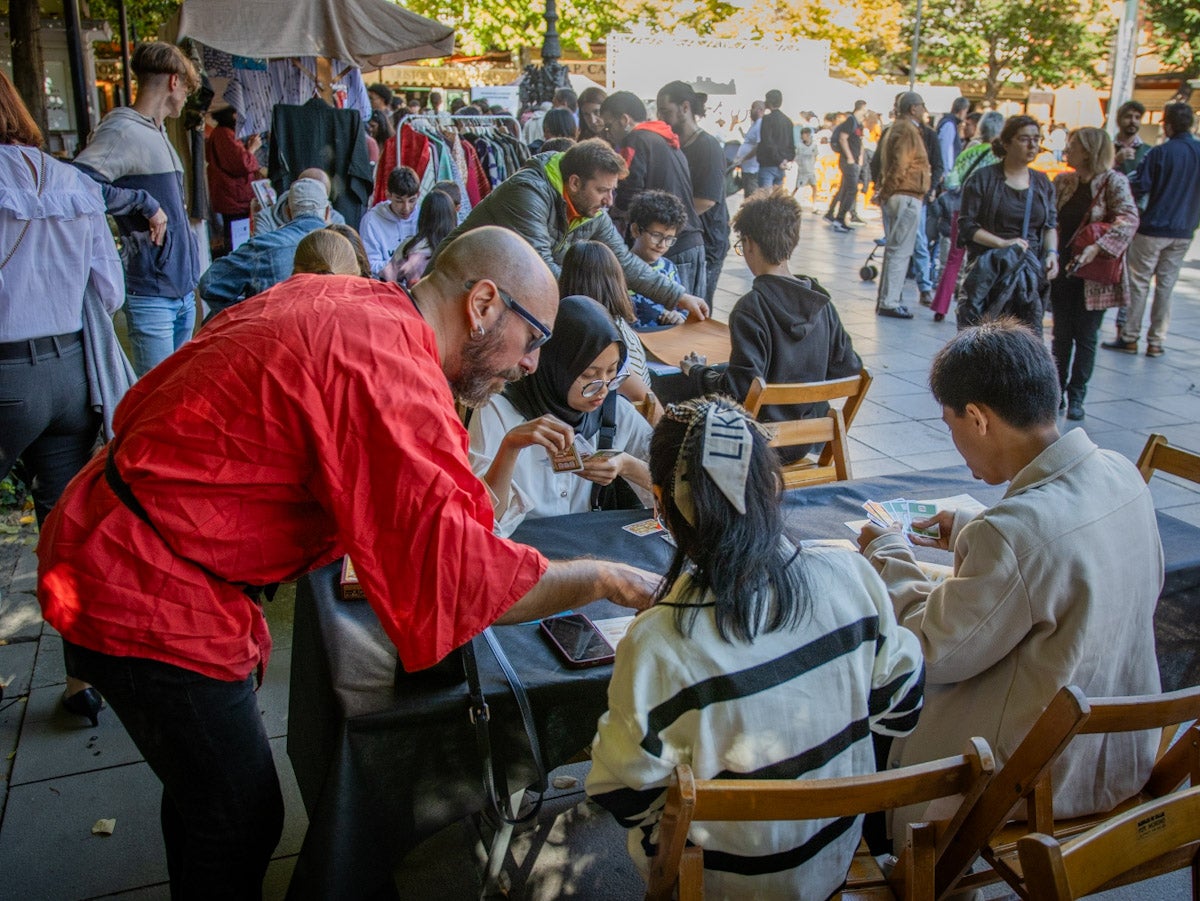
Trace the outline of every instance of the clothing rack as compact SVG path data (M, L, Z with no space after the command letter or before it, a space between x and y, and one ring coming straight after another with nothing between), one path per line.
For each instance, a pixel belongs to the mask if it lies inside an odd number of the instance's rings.
M504 123L511 123L519 128L519 121L513 115L458 115L449 113L437 114L422 113L407 116L400 122L401 126L415 122L422 122L436 124L439 128L448 125L462 125L470 127L497 127Z

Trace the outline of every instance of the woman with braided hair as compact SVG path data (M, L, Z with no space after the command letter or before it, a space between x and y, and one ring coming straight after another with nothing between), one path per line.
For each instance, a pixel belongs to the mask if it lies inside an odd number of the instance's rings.
M644 875L654 852L668 782L677 763L689 763L697 778L827 778L864 774L876 770L871 734L902 736L915 727L923 696L923 662L916 636L897 626L884 583L858 554L838 549L797 547L785 534L780 505L780 465L761 427L738 404L715 395L668 407L651 440L650 471L658 512L678 548L651 609L637 617L618 646L606 712L599 722L587 792L629 829L628 849ZM860 837L861 821L853 817L838 820L695 825L688 839L705 850L705 894L711 897L827 898L842 882Z

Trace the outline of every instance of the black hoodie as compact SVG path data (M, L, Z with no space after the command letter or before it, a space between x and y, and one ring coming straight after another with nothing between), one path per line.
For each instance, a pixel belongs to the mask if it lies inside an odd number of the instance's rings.
M738 300L730 316L731 357L727 368L695 367L688 375L697 393L719 392L743 403L754 379L761 376L767 383L797 383L835 379L858 374L863 366L825 289L808 277L761 275L754 279L752 290ZM813 418L826 414L829 404L824 403L768 407L758 416L763 422Z

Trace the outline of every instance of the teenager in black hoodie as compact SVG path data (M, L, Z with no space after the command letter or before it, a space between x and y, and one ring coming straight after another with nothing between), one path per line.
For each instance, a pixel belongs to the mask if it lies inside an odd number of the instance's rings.
M703 366L692 353L679 364L695 394L721 393L743 403L754 379L761 376L767 383L798 383L840 378L857 374L863 368L827 291L812 278L792 275L787 262L799 241L801 206L782 187L769 190L761 190L741 205L731 224L738 237L735 249L742 255L755 278L751 291L738 300L729 318L731 357L727 366ZM825 403L767 407L759 416L766 422L823 416L829 407Z

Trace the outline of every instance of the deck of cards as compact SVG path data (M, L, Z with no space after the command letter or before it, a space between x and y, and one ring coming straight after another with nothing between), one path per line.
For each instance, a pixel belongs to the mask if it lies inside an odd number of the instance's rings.
M922 529L914 529L913 519L927 519L937 514L938 506L933 502L910 501L905 499L895 499L883 502L868 501L862 505L871 522L883 528L890 528L898 523L905 534L914 534L933 539L939 538L939 528L935 525Z
M630 524L622 526L622 529L636 536L641 537L665 532L663 526L655 519L651 518Z

